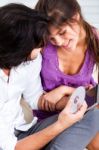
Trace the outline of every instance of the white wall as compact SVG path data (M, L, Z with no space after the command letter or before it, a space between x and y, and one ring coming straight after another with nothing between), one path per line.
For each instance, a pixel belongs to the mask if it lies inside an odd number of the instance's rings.
M9 3L15 3L13 2L18 3L22 3L30 7L32 7L36 4L38 0L0 0L0 6L2 6Z
M86 19L87 20L93 25L97 27L98 29L99 27L99 0L78 0L78 1L82 7L83 14ZM38 0L0 0L0 6L3 6L4 5L12 2L13 4L15 2L22 3L28 6L33 8Z
M99 0L78 0L78 1L82 7L82 11L85 18L87 20L92 24L98 28L99 28Z

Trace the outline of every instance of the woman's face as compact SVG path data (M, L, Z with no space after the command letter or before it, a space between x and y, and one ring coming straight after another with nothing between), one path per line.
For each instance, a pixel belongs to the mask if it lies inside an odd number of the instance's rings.
M70 51L74 51L76 48L79 41L80 35L80 25L76 22L71 23L70 25L66 25L66 24L62 26L59 28L51 27L50 30L50 34L49 39L51 43L57 46L65 49L66 50Z

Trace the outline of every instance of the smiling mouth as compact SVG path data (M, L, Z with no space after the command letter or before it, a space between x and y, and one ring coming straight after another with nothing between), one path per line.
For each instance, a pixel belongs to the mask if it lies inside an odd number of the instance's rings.
M68 48L71 41L70 39L67 44L63 45L63 47Z

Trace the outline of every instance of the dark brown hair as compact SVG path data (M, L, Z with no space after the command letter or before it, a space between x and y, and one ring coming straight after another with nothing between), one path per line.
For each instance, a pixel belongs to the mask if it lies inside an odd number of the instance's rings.
M41 12L45 13L46 15L50 16L50 20L49 24L52 25L57 26L57 27L63 24L64 23L69 23L76 20L72 19L74 18L72 17L78 13L80 16L80 22L79 22L83 27L86 32L86 41L87 45L91 48L90 49L94 55L96 62L99 62L99 42L98 37L96 31L97 30L93 27L87 22L85 20L82 15L81 8L79 4L76 0L39 0L35 8L35 9L40 11Z
M10 69L17 66L21 63L27 61L27 59L33 49L41 46L44 44L44 40L45 34L47 30L47 25L48 21L46 16L37 11L30 8L24 5L20 4L9 4L2 7L0 7L0 68L3 68Z

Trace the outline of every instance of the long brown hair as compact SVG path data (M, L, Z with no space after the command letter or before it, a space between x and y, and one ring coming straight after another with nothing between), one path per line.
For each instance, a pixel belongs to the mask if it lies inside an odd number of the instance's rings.
M73 16L77 14L77 12L80 16L80 23L83 27L86 32L86 42L88 46L94 55L96 63L99 62L99 41L96 31L96 29L91 26L88 22L86 22L82 15L81 8L79 4L76 0L39 0L35 8L35 9L44 13L50 17L50 21L49 24L52 25L57 26L57 27L63 24L64 23L70 23L72 21L76 21L73 18Z

